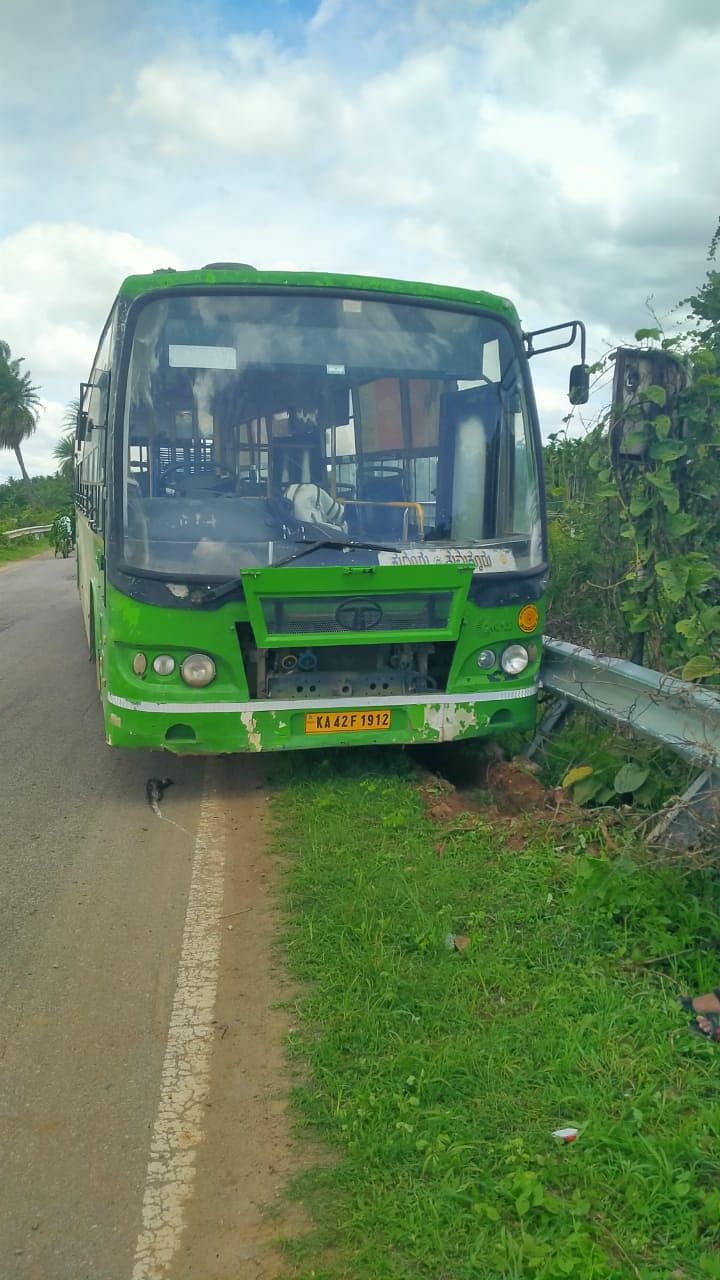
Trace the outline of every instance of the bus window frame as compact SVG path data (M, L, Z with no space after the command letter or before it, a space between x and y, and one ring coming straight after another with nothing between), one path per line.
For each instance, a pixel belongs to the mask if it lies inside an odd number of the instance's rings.
M178 297L208 297L227 295L242 297L300 296L338 298L403 305L491 319L506 331L521 373L535 464L540 467L542 458L542 439L530 366L521 328L493 309L452 300L367 289L348 289L335 286L282 285L245 282L236 284L179 285L149 290L129 300L119 298L110 316L116 318L115 341L117 345L113 411L110 416L112 456L108 489L109 511L105 533L107 566L111 579L118 588L127 592L129 583L146 577L161 581L176 580L211 584L225 580L226 575L167 574L124 563L122 555L124 545L123 514L124 494L118 491L114 476L123 477L125 469L125 420L128 378L134 333L138 317L144 307L152 303ZM545 491L538 472L539 517L541 530L541 562L531 570L518 569L483 574L483 581L501 581L539 576L548 571L548 548Z
M74 476L75 504L88 521L91 529L107 538L108 515L107 500L111 450L108 446L112 420L111 407L114 390L113 368L116 351L118 302L113 306L103 328L93 361L89 380L81 384L81 393L77 427L75 435L76 461ZM102 421L95 422L91 415L95 392L99 393ZM100 380L104 373L107 379L104 386Z

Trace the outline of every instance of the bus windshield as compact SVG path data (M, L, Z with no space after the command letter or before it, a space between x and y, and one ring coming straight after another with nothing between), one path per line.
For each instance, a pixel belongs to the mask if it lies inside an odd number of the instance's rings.
M504 324L493 314L429 304L285 289L257 294L226 290L149 299L135 314L124 399L124 462L121 473L123 560L128 566L162 573L222 577L245 567L287 561L295 546L310 540L374 544L380 563L426 563L466 556L491 573L538 567L543 555L536 452L527 401L524 362Z

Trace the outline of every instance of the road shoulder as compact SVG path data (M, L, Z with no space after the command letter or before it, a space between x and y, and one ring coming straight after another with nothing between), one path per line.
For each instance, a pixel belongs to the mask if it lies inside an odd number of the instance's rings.
M305 1226L301 1211L284 1198L284 1190L302 1162L291 1136L287 1111L290 1080L283 1047L290 1017L279 1005L292 994L275 950L279 925L273 890L278 867L268 851L265 762L236 757L214 762L213 771L225 803L227 855L215 1031L204 1138L198 1151L194 1192L187 1213L187 1226L173 1270L174 1280L211 1280L241 1275L249 1280L274 1280L284 1265L275 1241L282 1236L295 1234Z

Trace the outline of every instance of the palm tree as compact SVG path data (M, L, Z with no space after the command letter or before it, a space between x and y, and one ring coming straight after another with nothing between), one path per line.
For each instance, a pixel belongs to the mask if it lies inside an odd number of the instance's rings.
M77 421L80 410L80 398L76 397L67 403L63 415L61 425L68 432L76 433L77 425Z
M59 464L58 474L64 478L72 479L74 470L75 440L77 421L81 401L77 398L68 403L64 412L61 425L65 429L65 433L54 448L53 456Z
M69 432L58 441L53 451L53 457L58 463L58 475L67 479L72 479L74 472L75 432Z
M32 384L30 372L21 372L22 358L12 358L10 346L0 339L0 449L13 450L31 499L34 495L31 482L22 456L21 443L35 431L40 400L38 387Z

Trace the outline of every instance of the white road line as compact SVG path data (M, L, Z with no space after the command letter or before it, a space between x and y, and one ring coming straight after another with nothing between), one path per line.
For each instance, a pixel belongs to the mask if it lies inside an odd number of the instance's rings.
M215 796L208 789L207 777L202 798L176 989L162 1073L161 1093L151 1141L142 1214L142 1227L136 1247L131 1280L157 1280L165 1275L177 1250L184 1225L184 1209L192 1191L197 1147L202 1136L204 1103L208 1092L221 937L221 919L224 884L224 849L221 808Z

